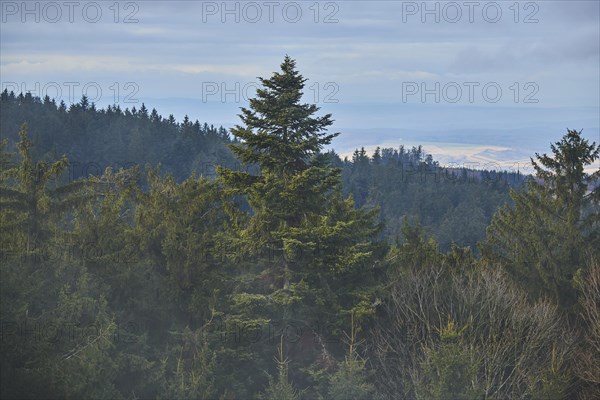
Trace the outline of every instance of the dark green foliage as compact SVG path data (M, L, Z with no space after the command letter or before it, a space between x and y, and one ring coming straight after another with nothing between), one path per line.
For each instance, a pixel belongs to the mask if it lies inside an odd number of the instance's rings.
M9 139L0 141L0 225L1 398L93 398L122 399L153 398L267 399L498 398L597 398L600 279L598 264L598 173L587 176L582 168L597 159L599 150L571 130L552 150L554 157L539 156L534 164L539 178L512 194L513 203L496 213L480 255L472 248L510 187L519 185L518 176L497 172L442 168L420 149L377 149L371 158L364 149L357 150L350 162L322 149L338 134L327 134L331 115L317 116L317 106L300 103L305 80L296 70L294 61L286 56L279 72L265 80L231 134L186 117L181 124L143 106L122 111L117 105L100 111L85 98L68 108L51 100L4 92L0 95L1 133ZM78 162L94 162L95 168L84 173L75 169ZM218 165L216 179L210 179L206 166ZM236 168L235 154L245 168Z
M573 279L578 270L584 267L588 258L594 254L597 258L600 245L600 190L597 186L600 171L589 174L584 171L585 167L592 165L599 156L600 147L582 138L579 132L570 129L560 142L551 145L553 157L536 155L532 163L536 171L536 179L531 179L524 191L511 191L512 206L506 205L498 211L489 227L486 240L482 247L486 257L502 263L534 297L549 296L563 307L571 307L577 300L577 291L573 284Z
M404 216L418 219L424 228L436 237L442 250L449 250L454 243L476 249L476 243L484 238L485 230L495 210L508 199L507 193L510 187L519 185L522 179L518 174L499 171L480 171L457 167L458 168L442 167L423 151L421 146L410 149L400 145L399 149L385 148L377 148L370 158L364 148L355 151L351 160L338 161L342 166L342 173L344 194L351 194L359 207L381 207L380 218L385 224L385 235L391 238L401 235L400 229Z
M348 350L344 360L338 364L336 372L330 375L328 385L327 398L334 400L353 399L373 399L376 393L375 388L370 378L370 372L366 367L367 360L360 356L357 348L364 344L364 340L358 340L358 336L361 331L353 311L351 314L351 326L350 333L346 335Z
M320 151L324 145L330 144L332 139L339 134L325 134L326 128L332 124L330 113L319 118L313 116L319 109L315 104L300 104L305 80L295 68L295 62L287 55L281 66L281 72L275 72L270 79L259 78L263 88L259 88L256 93L256 98L250 99L250 109L242 108L241 119L245 126L237 126L230 132L244 143L231 146L234 152L242 162L248 164L255 163L260 165L263 173L276 173L288 175L303 171L310 168L310 157Z
M439 330L440 342L433 348L426 348L424 359L421 363L422 374L415 389L417 399L429 399L442 400L447 399L468 400L482 398L484 393L478 393L471 385L476 379L478 367L476 358L458 341L461 333L450 319L447 326Z
M187 119L178 124L172 116L163 119L154 108L150 113L143 104L138 110L122 110L118 105L96 110L84 99L68 108L47 98L42 100L29 94L17 95L4 91L0 97L0 135L7 139L7 148L14 149L19 125L27 120L36 144L31 154L37 159L53 160L65 153L70 160L65 177L72 180L90 175L99 175L109 166L116 170L125 167L161 164L161 173L170 173L179 183L194 173L214 179L217 166L222 165L236 171L258 172L256 156L250 156L242 142L234 151L241 159L252 162L242 167L226 144L239 142L236 137L231 138L225 129ZM384 148L369 157L364 149L357 150L351 160L344 162L333 152L321 155L324 162L342 170L343 196L352 195L356 206L381 207L380 220L386 223L384 234L392 238L399 233L398 227L404 215L416 216L427 229L436 236L442 249L448 250L453 242L475 248L475 243L482 239L493 212L506 200L509 187L519 182L520 177L512 173L441 168L419 146L409 150L400 145L399 149ZM301 162L291 161L295 155L308 154L315 147L330 140L338 134L327 134L324 130L332 120L329 116L311 117L310 113L316 111L315 106L296 104L287 115L285 136L290 145L285 154L278 148L260 156L268 165L276 157L286 158L287 168L300 168L309 158L301 156ZM243 137L263 113L272 114L294 100L293 96L282 96L276 106L261 105L260 111L248 109L246 128L239 127L232 130ZM300 82L303 78L296 73L293 78L285 78L279 73L271 88L260 89L272 99L277 90L282 91L284 79ZM271 146L273 141L266 131L251 137L247 143L257 143L261 146ZM307 129L318 129L316 139L300 141ZM297 119L309 115L303 126Z
M19 139L17 133L24 122L28 123L29 131L35 146L32 150L32 157L42 160L54 160L65 154L71 162L66 177L72 180L90 175L101 175L107 166L115 169L131 167L135 165L162 165L162 172L171 173L180 183L194 172L215 177L215 164L223 164L234 168L237 164L233 156L226 146L230 142L229 135L224 128L187 120L178 124L174 118L162 118L154 108L149 114L144 104L136 108L122 110L119 105L109 106L105 109L97 109L85 98L67 108L63 103L57 104L49 98L41 99L33 96L29 93L17 95L5 90L0 97L0 137L8 139L9 149L13 149Z
M110 383L117 372L110 352L114 347L113 339L118 328L116 319L108 304L103 288L82 264L78 254L66 248L65 219L75 208L81 207L91 197L85 192L94 186L86 182L75 182L65 185L51 184L50 180L58 180L67 164L66 158L54 163L34 162L30 154L31 143L25 125L21 128L18 146L21 159L19 166L5 171L6 178L0 191L2 208L2 242L1 295L3 330L2 353L2 391L3 397L33 398L90 396L99 397L119 397L119 391Z
M265 395L260 397L266 400L297 400L300 398L299 393L289 381L288 374L288 368L289 360L284 357L284 347L283 334L280 338L280 343L278 349L278 355L275 359L277 366L278 375L276 380L269 376L269 383L267 387Z
M174 332L174 345L167 349L165 358L161 360L162 366L163 386L162 393L157 397L167 399L181 399L196 398L205 399L214 398L216 394L216 358L215 353L211 348L206 334L201 330L194 332L186 327L182 333Z
M377 271L373 267L380 246L372 242L380 229L374 220L376 211L369 212L355 209L352 199L342 199L340 171L330 166L320 150L336 136L323 133L331 123L330 116L314 117L318 107L300 103L305 80L294 68L294 61L287 56L281 66L281 73L275 73L272 78L260 80L265 88L257 90L257 98L250 101L250 109L242 109L241 117L245 127L238 126L231 132L243 142L233 145L233 150L244 163L257 163L260 175L219 168L219 180L228 194L245 196L252 210L252 214L244 215L233 206L229 216L235 223L228 241L237 245L233 256L241 260L273 250L276 257L259 257L249 262L240 262L240 270L244 272L237 290L232 295L235 314L228 317L230 323L245 324L287 324L297 320L306 336L322 335L317 326L327 326L337 334L342 324L339 316L354 311L364 316L372 314L370 304L374 301L377 283ZM301 360L293 359L292 364L298 372L320 358L317 347L313 343L297 350L304 352ZM264 359L265 349L256 346L257 357Z
M0 188L1 204L4 212L2 216L2 226L5 234L12 233L13 246L17 247L24 246L26 252L36 251L35 246L45 242L50 236L51 223L57 223L57 218L82 201L83 197L82 189L87 183L82 181L78 182L72 182L57 187L57 181L69 164L66 157L52 163L43 161L33 162L31 152L32 143L29 138L27 124L23 124L19 132L20 141L17 146L21 160L20 164L2 171L4 183Z

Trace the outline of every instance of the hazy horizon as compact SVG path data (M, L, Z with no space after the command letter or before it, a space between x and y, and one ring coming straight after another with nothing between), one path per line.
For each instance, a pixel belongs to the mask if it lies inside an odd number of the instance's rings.
M101 108L113 103L125 108L145 104L165 117L172 113L179 122L187 115L192 119L228 128L239 122L237 115L259 85L258 77L270 77L287 53L297 61L297 69L307 79L304 100L321 106L321 113L331 113L335 122L331 129L342 133L331 146L343 156L357 147L396 146L403 144L422 144L444 162L487 162L510 163L544 151L569 129L582 130L587 139L600 142L600 49L599 2L590 1L482 2L339 1L335 2L177 2L143 1L114 3L94 2L2 2L1 8L1 89L27 92L73 103L85 94Z

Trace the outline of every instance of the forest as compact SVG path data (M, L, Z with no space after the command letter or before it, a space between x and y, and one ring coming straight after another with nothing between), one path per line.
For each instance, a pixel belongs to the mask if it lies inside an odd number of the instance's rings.
M0 94L0 216L1 398L136 399L600 399L600 170L590 173L600 157L600 146L583 138L580 130L568 129L557 143L549 143L549 154L531 154L532 176L517 172L443 167L420 147L377 148L371 155L362 148L343 158L327 148L340 133L330 131L334 117L301 100L306 81L287 55L276 74L259 80L262 86L240 113L240 124L229 130L186 117L180 122L142 106L123 109L117 105L99 109L85 97L73 105L6 90Z

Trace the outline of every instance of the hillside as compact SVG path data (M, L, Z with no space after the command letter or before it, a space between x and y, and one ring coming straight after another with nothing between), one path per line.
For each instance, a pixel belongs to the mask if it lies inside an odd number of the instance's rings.
M101 175L108 166L115 169L132 167L139 164L142 168L160 166L160 174L171 174L177 182L182 182L194 173L214 179L218 165L241 170L257 171L256 165L244 165L237 161L227 145L237 142L223 127L217 128L207 122L191 121L188 117L179 123L171 116L164 118L154 109L149 111L145 104L123 110L118 105L99 110L84 97L81 101L68 107L49 98L42 99L23 93L16 95L6 90L0 96L0 137L8 139L8 150L16 151L17 134L22 123L27 123L33 143L32 156L36 159L55 160L66 154L70 164L62 179L74 180L92 175ZM448 250L452 243L475 248L477 242L481 240L494 212L507 201L509 188L520 185L524 178L512 172L475 170L441 166L419 147L405 148L399 143L397 148L378 149L371 155L358 148L352 158L343 160L333 151L327 153L331 165L342 168L343 195L352 194L357 207L381 208L380 221L385 223L385 235L392 241L399 239L403 218L420 222L428 233L435 236L444 250Z

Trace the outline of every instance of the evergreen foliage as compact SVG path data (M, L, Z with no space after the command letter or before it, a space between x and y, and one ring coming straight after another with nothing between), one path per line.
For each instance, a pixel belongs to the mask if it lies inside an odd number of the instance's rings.
M371 157L361 148L347 161L324 149L338 134L326 132L333 120L314 105L300 103L305 81L287 56L278 72L265 79L231 133L185 118L181 124L143 106L122 111L117 105L100 111L85 98L68 108L47 99L1 92L0 191L0 398L160 398L271 399L566 398L593 399L598 397L600 310L599 228L600 174L584 172L598 159L600 149L571 130L551 147L552 155L535 155L536 177L522 186L518 175L495 171L472 171L440 167L422 148L377 149ZM95 160L95 170L75 174L74 167L85 160ZM215 175L204 174L207 165L219 165ZM499 209L510 187L512 202ZM472 245L485 235L480 254Z
M600 147L582 138L580 132L570 129L560 142L551 145L553 156L536 154L536 160L530 160L536 172L536 178L529 181L525 191L511 190L512 206L506 205L497 212L488 228L487 238L483 246L486 256L503 264L534 297L548 296L564 307L571 307L577 302L577 290L574 284L574 277L584 266L591 255L600 249L600 189L597 185L600 171L589 174L584 170L599 158Z

